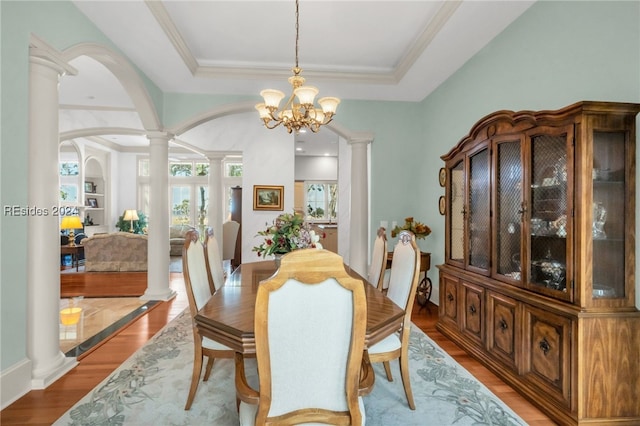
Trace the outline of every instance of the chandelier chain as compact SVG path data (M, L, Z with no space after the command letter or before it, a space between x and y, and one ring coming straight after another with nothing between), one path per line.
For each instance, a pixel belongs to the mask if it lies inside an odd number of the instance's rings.
M299 2L300 1L296 0L295 4L296 6L295 12L296 20L295 31L296 29L295 48L295 68L299 68L299 62L298 57L299 47Z
M285 93L279 90L271 89L266 89L260 92L264 99L264 103L258 103L256 107L264 124L268 129L272 129L282 124L289 133L307 128L314 132L318 132L322 126L331 122L336 111L337 106L340 102L340 98L332 97L324 97L318 100L320 108L315 106L314 99L318 92L317 88L313 86L304 86L305 78L300 75L302 70L299 66L299 0L295 0L295 66L292 70L293 74L288 80L294 90L281 110L279 103L285 97Z

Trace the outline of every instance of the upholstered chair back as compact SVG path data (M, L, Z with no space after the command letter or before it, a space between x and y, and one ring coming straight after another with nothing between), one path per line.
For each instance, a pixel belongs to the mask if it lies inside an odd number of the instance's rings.
M376 239L375 237L372 253L371 262L368 273L368 282L382 291L383 280L387 261L387 246L386 231L384 227L378 228Z
M212 287L214 292L222 286L223 286L225 281L224 274L223 263L219 245L217 240L214 235L212 228L207 228L205 242L204 242L208 268L210 278L211 278Z
M233 260L235 256L235 251L236 243L240 226L239 222L233 221L228 221L223 224L223 247L222 260Z
M190 309L193 317L200 310L209 299L213 293L212 289L210 286L207 269L204 245L199 241L199 232L194 229L187 232L185 236L185 242L182 255L183 267L183 274L189 300Z
M392 376L389 361L398 358L400 366L402 380L409 407L415 411L415 405L411 388L410 381L408 348L409 344L411 324L411 315L416 293L420 271L420 252L415 242L415 237L410 231L402 231L399 235L399 239L394 249L387 295L392 301L405 311L403 320L403 324L399 334L395 333L374 344L368 348L369 357L372 363L383 362L388 381L392 381Z
M417 284L420 266L420 252L415 242L415 238L414 234L408 231L402 231L399 235L397 244L394 249L393 257L390 274L388 291L387 296L400 307L407 310L409 301L413 302L415 295L411 292L415 293Z
M254 424L265 424L277 416L286 416L285 424L310 423L349 424L364 424L364 407L358 395L359 376L363 354L366 317L365 283L348 275L345 270L342 257L326 250L307 249L294 251L283 256L280 267L276 275L260 283L256 301L255 328L260 398ZM246 420L253 412L241 404L240 415L242 424L252 424L253 418Z

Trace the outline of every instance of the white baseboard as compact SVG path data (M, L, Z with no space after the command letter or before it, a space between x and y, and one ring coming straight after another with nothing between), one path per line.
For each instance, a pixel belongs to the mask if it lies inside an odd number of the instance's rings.
M1 409L4 409L11 404L30 391L31 387L32 362L28 359L25 359L7 369L3 370L0 374L0 397Z

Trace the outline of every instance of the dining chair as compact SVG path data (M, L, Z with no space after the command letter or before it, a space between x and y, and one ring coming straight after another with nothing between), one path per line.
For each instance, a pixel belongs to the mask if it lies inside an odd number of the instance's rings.
M211 287L212 293L225 284L225 277L222 259L218 242L214 235L214 231L211 227L207 227L205 231L204 249L206 257L207 272Z
M209 299L215 290L209 278L204 245L199 241L199 232L194 229L186 232L182 255L184 281L189 303L190 313L192 317L194 341L194 362L190 388L186 403L185 410L190 410L199 384L204 356L208 358L203 380L208 381L215 358L234 358L234 351L222 344L200 335L195 324L194 317Z
M361 280L351 277L345 270L342 257L328 250L300 249L284 255L277 273L268 279L261 281L257 291L254 322L259 390L252 388L246 379L242 354L236 354L236 381L237 395L240 400L239 416L241 425L256 425L317 423L361 425L365 423L364 406L359 391L367 319L365 283Z
M368 273L368 282L382 291L387 259L387 246L386 231L384 227L380 227L377 232L372 251L371 262Z
M408 231L402 231L399 235L398 241L394 249L390 273L389 284L387 295L390 299L405 311L402 327L398 332L390 335L367 349L371 363L383 362L388 381L393 381L389 361L399 358L401 376L407 400L410 408L415 411L415 406L411 388L408 364L408 351L411 323L411 317L420 271L420 251L416 244L414 234Z
M230 220L223 223L223 246L222 259L230 261L234 259L235 255L235 251L236 243L238 236L240 225L237 221Z

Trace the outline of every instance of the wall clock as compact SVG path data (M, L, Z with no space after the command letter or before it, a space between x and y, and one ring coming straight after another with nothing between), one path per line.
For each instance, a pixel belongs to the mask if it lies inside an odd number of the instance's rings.
M444 187L446 183L446 169L444 168L440 168L439 173L439 183L441 187Z

